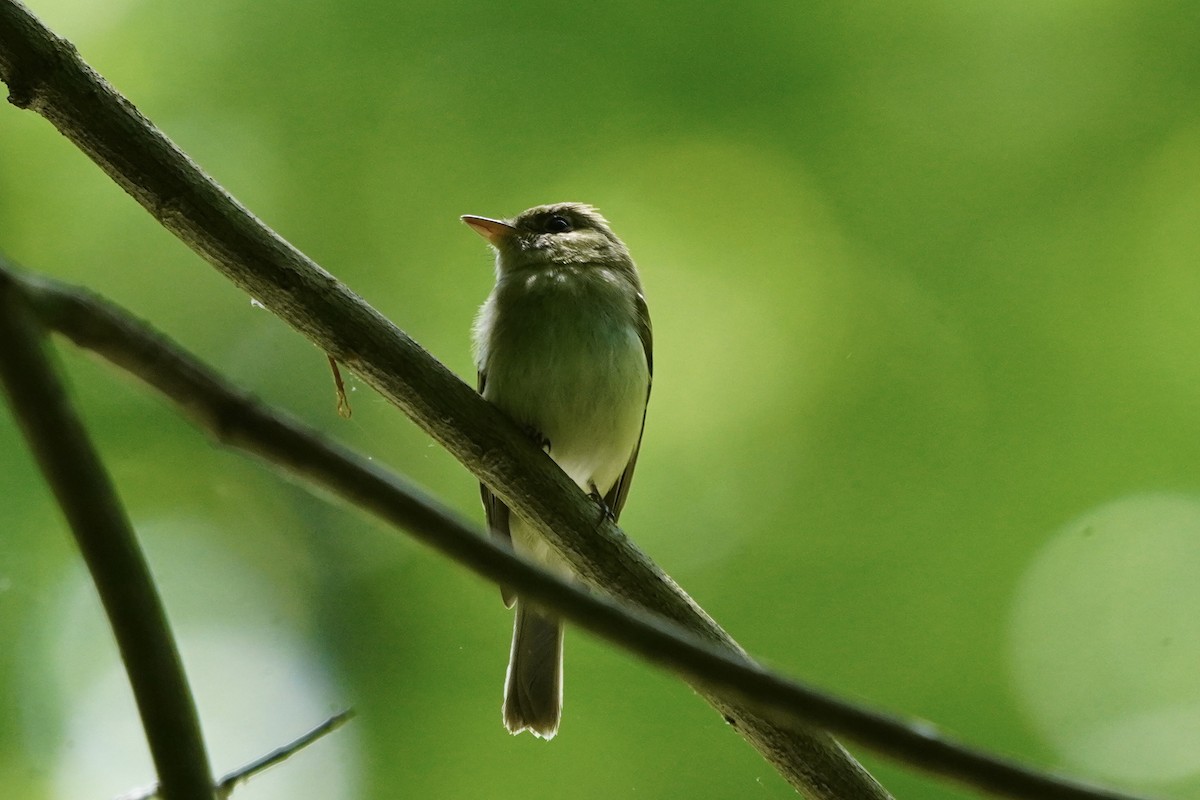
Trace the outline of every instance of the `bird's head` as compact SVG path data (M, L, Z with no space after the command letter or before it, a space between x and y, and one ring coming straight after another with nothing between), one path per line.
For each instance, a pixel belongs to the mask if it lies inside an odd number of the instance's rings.
M579 203L558 203L532 207L509 221L469 215L461 219L489 242L498 252L497 266L501 274L530 269L534 270L573 265L632 266L628 250L611 230L607 221L594 207Z

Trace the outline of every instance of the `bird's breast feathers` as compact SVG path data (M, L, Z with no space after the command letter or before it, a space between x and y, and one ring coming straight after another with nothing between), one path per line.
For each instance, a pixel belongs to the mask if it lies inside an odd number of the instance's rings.
M476 330L478 367L488 376L483 395L521 424L532 427L550 441L550 456L583 488L594 482L602 492L608 491L624 469L640 435L649 382L646 355L637 331L633 286L594 267L584 275L568 270L509 276L500 283L481 311Z

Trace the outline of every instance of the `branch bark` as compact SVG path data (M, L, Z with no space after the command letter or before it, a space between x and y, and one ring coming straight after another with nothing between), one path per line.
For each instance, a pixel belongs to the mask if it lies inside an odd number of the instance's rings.
M766 717L782 724L801 722L816 725L852 739L883 754L990 793L1015 798L1054 798L1058 800L1138 800L1129 796L1047 774L951 740L927 723L911 723L854 705L738 659L676 626L588 593L498 547L447 508L369 460L322 440L319 434L258 403L170 341L136 321L118 307L78 289L45 278L17 275L45 324L143 380L180 407L181 412L224 444L253 453L373 513L488 579L518 588L522 594L555 608L578 625L680 675L713 694L741 699L755 706ZM0 279L6 268L0 258Z
M69 523L105 609L128 674L165 800L214 800L212 777L195 707L164 610L147 565L112 483L71 403L45 348L46 335L26 296L9 274L0 273L0 380L26 438Z

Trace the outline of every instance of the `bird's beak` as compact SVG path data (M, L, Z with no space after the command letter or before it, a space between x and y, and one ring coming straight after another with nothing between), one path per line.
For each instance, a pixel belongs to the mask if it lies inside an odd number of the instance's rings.
M464 215L460 218L475 231L486 239L495 247L500 247L505 240L517 230L511 225L503 221L474 215Z

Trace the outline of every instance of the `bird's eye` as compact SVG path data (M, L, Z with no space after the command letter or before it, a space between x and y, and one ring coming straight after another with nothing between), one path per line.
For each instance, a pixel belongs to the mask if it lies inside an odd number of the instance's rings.
M573 226L568 218L558 215L553 215L545 223L545 230L550 233L561 233L571 231Z

